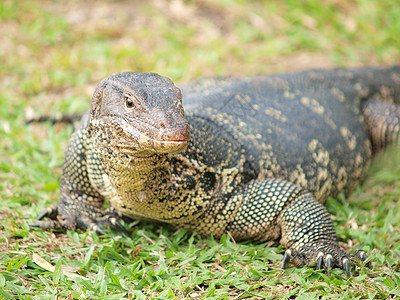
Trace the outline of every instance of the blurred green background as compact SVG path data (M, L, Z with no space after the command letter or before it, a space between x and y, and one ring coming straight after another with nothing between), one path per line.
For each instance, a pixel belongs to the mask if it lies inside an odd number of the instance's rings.
M356 283L328 279L321 274L305 269L280 273L275 252L281 250L265 250L265 245L250 245L252 262L241 262L244 251L225 241L223 250L231 255L229 259L218 257L220 250L210 255L210 261L203 261L190 278L188 269L180 264L188 258L183 255L188 247L195 253L201 253L205 242L212 249L220 249L209 239L203 240L195 235L199 248L192 249L193 236L175 251L176 262L166 266L169 276L157 274L144 280L144 273L158 265L160 260L138 253L140 265L135 276L126 278L118 267L130 259L136 261L125 247L81 233L61 235L29 230L27 224L58 198L58 182L65 147L72 132L72 126L42 124L29 126L24 123L27 118L47 114L83 112L88 109L92 92L99 81L111 74L126 71L156 72L180 83L204 76L223 75L242 76L263 73L286 72L314 68L353 67L365 65L388 65L400 62L400 0L330 0L278 1L212 0L188 1L176 0L92 1L19 1L1 0L0 6L0 298L40 296L57 297L125 297L132 295L148 298L169 296L218 298L231 293L241 297L248 295L289 297L301 294L308 298L341 294L344 298L354 296L365 298L400 295L400 279L394 272L399 269L399 217L400 172L392 160L376 163L363 187L347 202L328 202L328 208L335 216L339 237L347 249L354 249L354 244L369 250L380 269L368 276L361 274ZM32 253L37 253L57 266L74 264L81 274L93 279L101 268L107 268L137 287L138 294L129 292L131 287L119 286L111 275L104 270L103 283L89 287L39 268L32 260ZM175 235L157 227L138 226L143 235L131 246L147 244L147 252L165 250L161 244L155 251L144 236L152 236L157 241L161 235L174 241ZM234 267L244 276L223 277L224 271ZM257 252L269 251L273 261L257 256ZM153 282L158 275L162 279L158 286ZM181 279L188 277L184 285Z

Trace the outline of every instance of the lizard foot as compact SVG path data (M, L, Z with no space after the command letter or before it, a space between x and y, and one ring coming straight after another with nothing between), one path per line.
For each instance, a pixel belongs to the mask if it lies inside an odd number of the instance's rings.
M281 263L281 268L284 269L291 263L296 266L299 267L306 265L316 265L316 270L321 270L324 265L328 277L330 277L332 268L337 267L344 270L349 279L351 275L350 270L350 264L356 260L364 262L368 259L367 255L362 250L358 250L353 254L348 254L335 243L320 243L322 244L309 246L305 245L297 249L293 248L286 250ZM371 263L367 261L366 266L371 269Z
M60 210L58 206L52 206L47 209L37 218L37 222L28 225L32 227L37 227L46 230L52 230L61 231L81 229L84 230L90 229L96 231L97 234L102 235L108 234L101 227L109 227L121 231L124 235L129 235L127 231L119 221L121 217L120 217L115 209L109 209L105 210L96 208L92 214L96 218L89 217L85 215L81 215L78 211L66 211L62 209ZM49 220L42 220L45 218L49 218Z

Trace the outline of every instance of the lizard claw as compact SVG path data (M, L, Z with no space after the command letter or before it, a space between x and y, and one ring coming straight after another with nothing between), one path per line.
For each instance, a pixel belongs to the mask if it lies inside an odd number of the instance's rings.
M350 267L350 263L353 257L363 262L367 259L367 255L362 251L358 250L352 255L348 254L344 251L338 246L334 247L331 245L323 249L319 249L319 251L315 251L312 247L303 247L298 250L293 248L286 250L283 257L281 264L281 268L286 269L289 263L293 263L295 266L300 267L306 265L313 265L315 262L316 270L320 270L324 267L326 271L326 275L330 278L332 268L337 267L342 269L345 271L347 278L351 278ZM370 261L365 265L370 268Z
M350 267L349 260L347 258L343 258L343 259L342 263L346 273L347 278L350 278L351 274L350 273Z
M352 255L354 257L363 263L368 259L368 257L365 252L359 249ZM372 265L370 261L366 263L365 262L365 266L370 269L372 269Z
M68 229L67 226L66 226L57 220L58 212L58 210L57 206L53 205L49 207L42 213L36 218L37 222L28 224L31 227L41 228L47 230L59 230L63 231ZM46 217L50 219L50 220L45 221L41 221Z
M105 212L103 217L97 220L98 225L108 226L119 231L123 233L124 235L129 236L128 232L125 228L119 221L121 217L115 209L111 208Z
M129 236L129 233L128 232L122 224L115 218L111 218L110 221L112 225L113 225L121 231L125 236Z
M331 276L332 262L332 256L328 254L326 257L326 273L329 278Z
M316 270L320 270L322 269L323 257L324 255L321 251L318 255L317 263L316 266Z
M107 235L107 233L100 227L96 224L93 223L90 227L90 229L94 231L99 235Z
M53 205L49 207L46 210L38 216L36 220L39 221L47 217L51 219L55 219L58 214L57 206ZM37 224L39 223L34 223Z
M291 258L290 255L291 251L290 250L286 250L281 263L281 269L286 269L288 264L289 263Z

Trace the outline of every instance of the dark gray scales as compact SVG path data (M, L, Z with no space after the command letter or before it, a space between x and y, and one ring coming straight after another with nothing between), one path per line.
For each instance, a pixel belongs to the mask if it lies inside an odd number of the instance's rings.
M348 194L363 178L373 153L398 140L400 123L400 67L387 68L366 68L353 70L311 71L297 73L236 79L232 78L206 79L182 86L182 92L168 79L151 73L122 73L107 78L100 83L94 94L90 113L85 116L70 142L66 153L61 183L61 195L58 205L42 214L34 225L46 229L93 229L102 234L101 226L107 225L125 231L118 221L121 216L142 219L152 219L192 228L202 234L213 233L217 238L228 230L235 239L278 240L288 249L283 257L282 268L291 263L297 266L316 264L317 269L336 267L343 268L349 276L350 261L355 258L365 260L366 256L361 250L350 256L339 247L331 218L320 203L340 193ZM111 208L107 210L103 208L104 201L109 201Z

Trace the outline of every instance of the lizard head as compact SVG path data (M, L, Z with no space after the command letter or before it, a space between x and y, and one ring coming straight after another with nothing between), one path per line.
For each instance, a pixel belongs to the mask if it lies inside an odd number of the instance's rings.
M93 96L91 107L89 129L89 135L96 145L100 152L116 153L133 157L147 157L156 154L173 154L183 151L186 147L190 138L189 126L185 118L182 103L182 94L170 79L161 76L153 73L134 73L128 72L114 75L103 80L98 86Z

